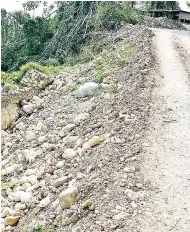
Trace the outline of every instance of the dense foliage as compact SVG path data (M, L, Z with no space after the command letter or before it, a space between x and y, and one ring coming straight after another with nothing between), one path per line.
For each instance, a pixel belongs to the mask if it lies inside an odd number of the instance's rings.
M1 50L2 54L1 61L1 71L8 72L17 71L23 65L29 62L37 62L43 65L51 65L58 66L66 63L71 65L78 55L81 59L81 54L86 54L87 57L83 57L82 60L89 60L92 55L88 52L84 52L87 45L90 46L92 52L97 51L101 52L100 33L106 30L117 30L124 22L128 23L137 24L139 17L139 11L135 10L136 1L124 2L108 2L86 1L65 1L55 2L49 6L47 2L35 1L28 1L23 4L24 11L19 11L10 13L3 9L1 11L1 35L2 41ZM143 3L147 9L179 9L179 4L175 1L149 1ZM39 6L43 8L43 12L41 17L35 17L35 10L39 8Z
M179 8L179 2L175 1L149 1L148 4L148 8L154 10L152 9L156 9L160 10L162 9L169 10L178 10Z
M28 2L24 4L24 11L14 12L10 13L3 9L1 11L2 47L1 45L2 56L1 58L2 62L1 69L5 72L17 71L23 65L29 62L39 62L42 64L58 65L64 63L77 54L79 54L88 43L93 40L94 41L98 31L116 29L120 27L123 22L136 23L138 20L138 16L137 11L133 9L135 2L103 2L79 1L77 2L55 2L54 5L48 6L44 1L43 6L43 15L40 17L34 17L34 12L36 8L38 8L41 2Z

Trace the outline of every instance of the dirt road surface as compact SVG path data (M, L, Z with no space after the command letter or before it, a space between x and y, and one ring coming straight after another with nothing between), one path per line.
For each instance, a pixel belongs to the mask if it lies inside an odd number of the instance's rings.
M154 112L152 116L152 125L148 135L149 145L144 164L144 169L145 175L157 191L152 194L152 211L141 223L145 225L141 231L160 232L172 231L173 232L186 232L190 231L190 86L189 82L190 74L190 31L171 31L163 30L155 30L155 45L157 49L158 65L159 72L157 88L154 93ZM179 49L174 45L178 42ZM183 53L179 50L183 48Z

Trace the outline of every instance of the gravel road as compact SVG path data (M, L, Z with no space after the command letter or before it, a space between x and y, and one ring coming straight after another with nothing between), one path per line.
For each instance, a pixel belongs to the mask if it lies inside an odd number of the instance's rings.
M158 65L158 84L154 94L154 112L152 116L152 125L148 134L148 138L151 145L148 149L144 165L145 175L155 188L152 194L152 211L151 216L147 218L141 223L145 225L141 231L151 231L164 232L168 231L177 232L177 231L184 232L190 231L190 92L189 77L190 55L189 51L190 45L190 33L183 31L173 31L159 29L155 30L156 36L155 41L155 45L157 49ZM179 43L179 49L176 49L175 42ZM179 52L183 47L183 53Z

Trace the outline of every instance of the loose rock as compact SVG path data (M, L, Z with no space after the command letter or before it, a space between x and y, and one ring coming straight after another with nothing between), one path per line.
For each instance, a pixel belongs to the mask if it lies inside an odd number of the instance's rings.
M70 208L71 205L75 204L77 195L78 195L78 192L76 187L71 187L63 191L62 192L59 196L59 200L60 204L63 209Z
M54 186L57 187L61 186L61 185L69 180L67 176L64 176L54 181Z
M66 159L71 159L76 156L76 151L75 151L72 149L69 148L65 150L63 155L61 156Z
M13 226L14 225L19 221L20 217L18 216L13 217L15 216L8 216L10 217L6 217L4 221L5 226L6 225L10 225Z

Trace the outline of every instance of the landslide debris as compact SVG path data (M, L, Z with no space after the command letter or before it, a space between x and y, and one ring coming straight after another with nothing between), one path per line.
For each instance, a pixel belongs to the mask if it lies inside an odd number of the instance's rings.
M145 205L149 185L144 180L140 172L141 154L142 149L148 144L144 136L148 122L152 91L154 86L154 76L150 75L155 62L152 41L153 33L148 27L127 25L117 32L113 32L106 37L109 42L109 46L93 60L85 64L66 68L54 78L54 81L43 90L39 91L33 99L25 102L21 109L22 113L20 118L3 133L4 142L2 146L2 232L9 226L10 230L19 232L50 231L78 232L87 231L120 231L134 230L132 221L138 214L142 214L147 209ZM96 82L99 88L93 89L93 93L78 98L74 93L78 89L82 90L87 82ZM26 106L32 104L32 109L28 111ZM99 78L103 71L104 75Z

